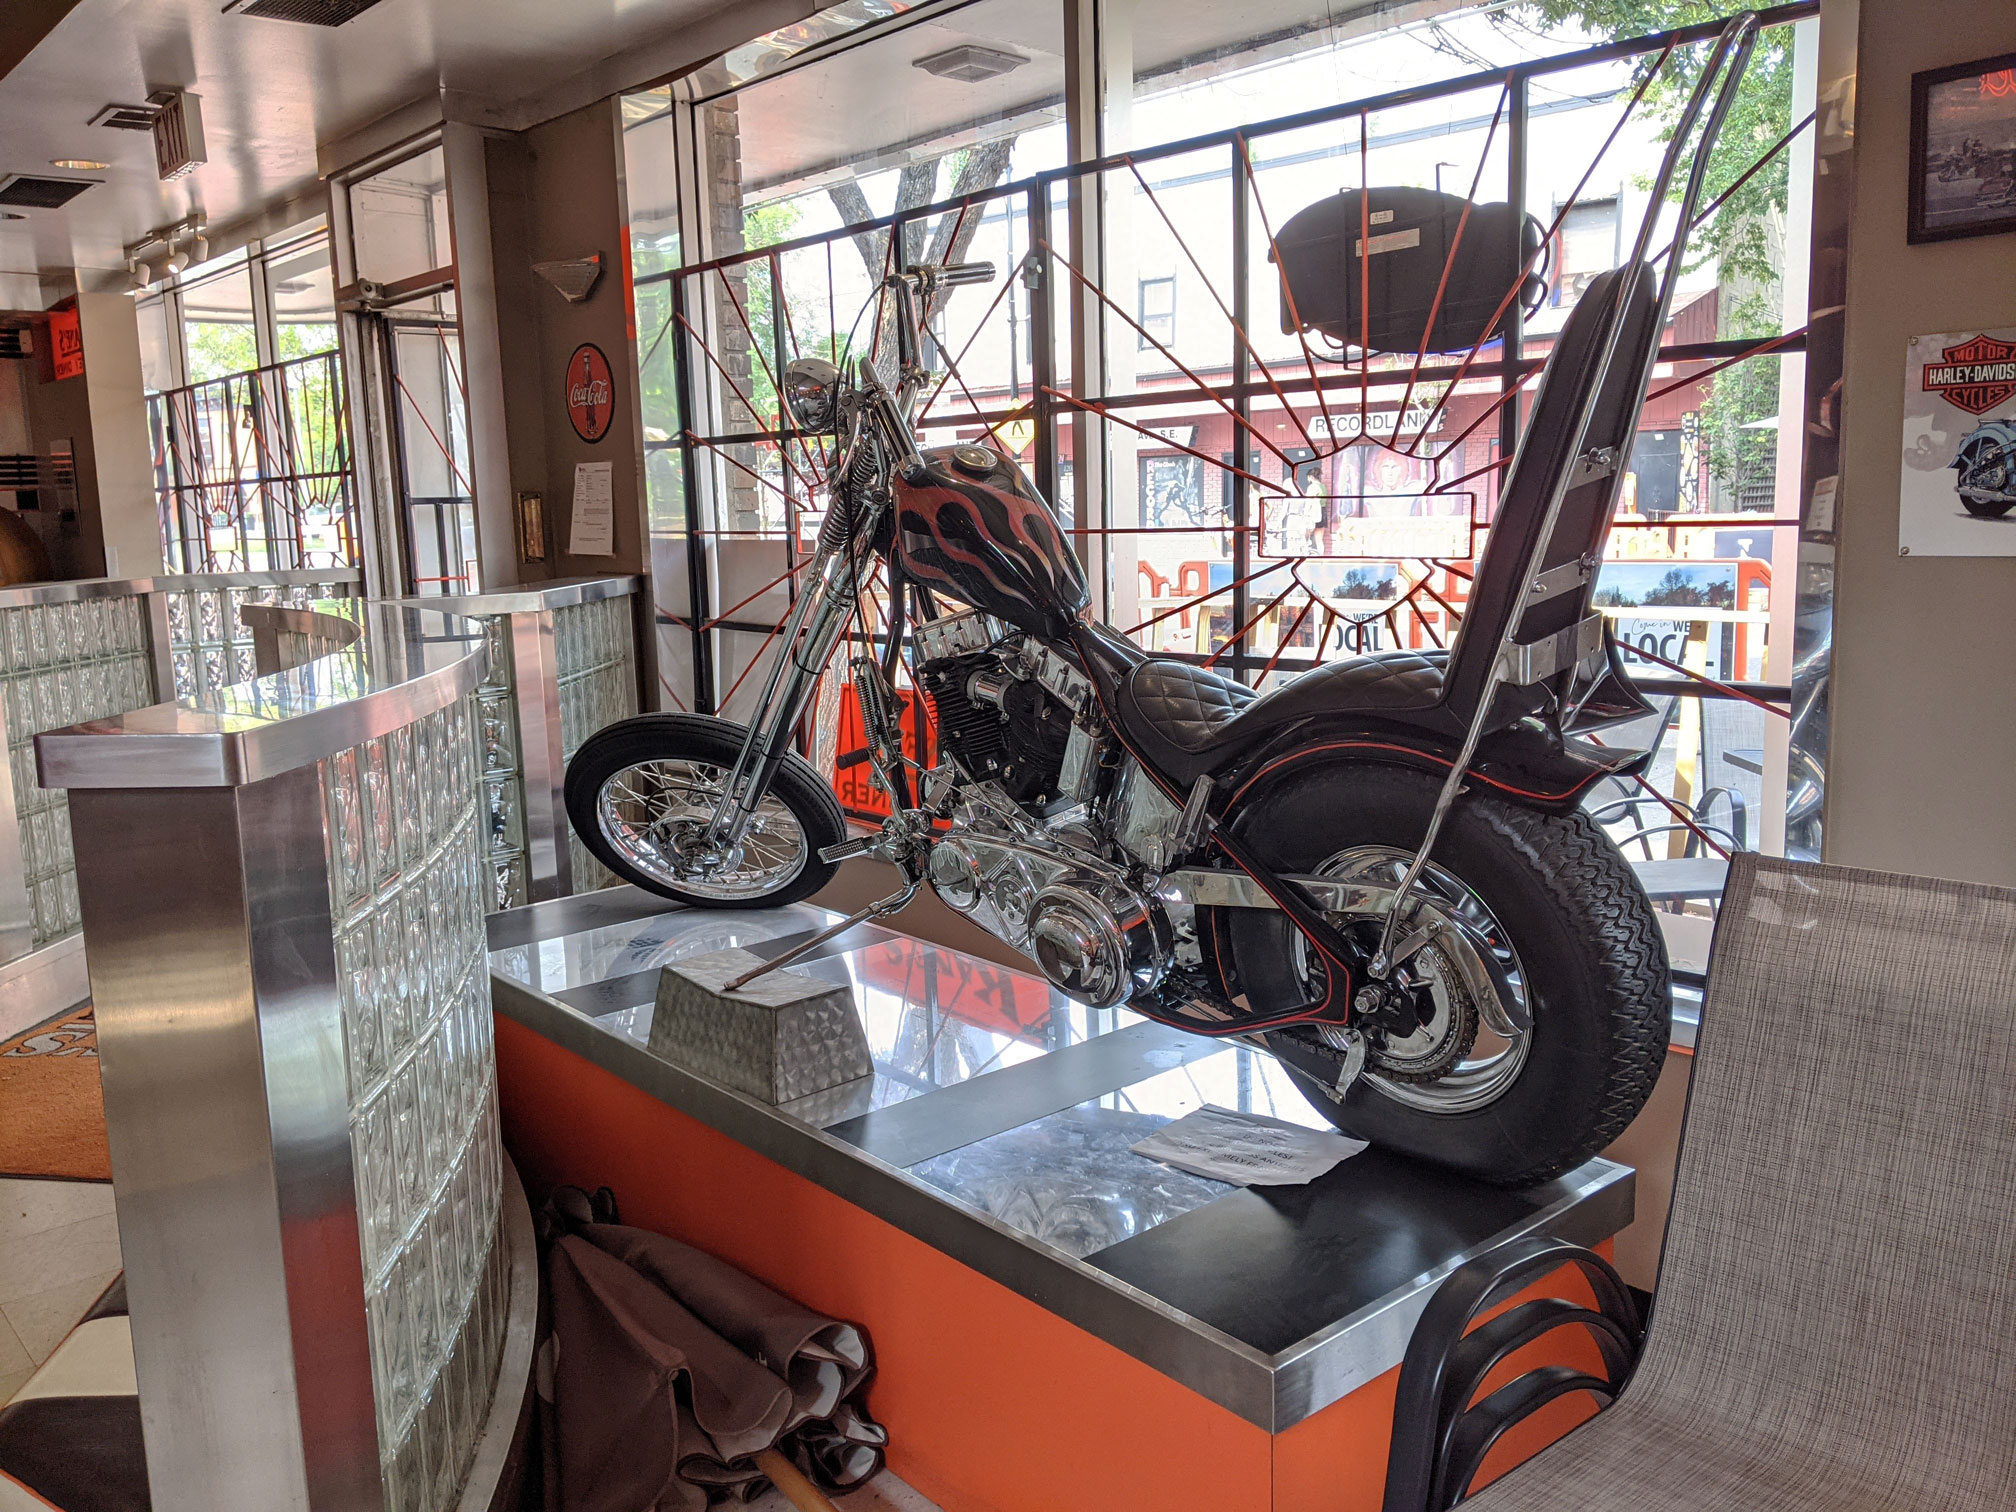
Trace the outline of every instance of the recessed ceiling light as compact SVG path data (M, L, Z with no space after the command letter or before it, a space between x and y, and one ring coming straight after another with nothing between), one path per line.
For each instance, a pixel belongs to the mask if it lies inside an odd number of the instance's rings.
M63 169L77 171L103 171L110 167L109 163L95 160L76 158L51 159L51 166Z

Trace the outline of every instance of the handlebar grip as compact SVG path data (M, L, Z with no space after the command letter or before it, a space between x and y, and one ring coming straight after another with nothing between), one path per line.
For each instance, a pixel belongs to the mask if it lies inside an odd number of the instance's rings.
M949 286L990 283L996 278L997 270L992 262L969 262L944 265L939 271L938 283Z

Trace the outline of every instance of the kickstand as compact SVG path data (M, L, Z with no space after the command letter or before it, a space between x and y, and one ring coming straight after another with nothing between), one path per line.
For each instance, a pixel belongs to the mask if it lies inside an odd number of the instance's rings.
M750 982L784 966L862 922L897 911L905 906L921 885L921 880L910 882L895 893L873 902L781 955L724 984L720 990L724 993L737 991Z

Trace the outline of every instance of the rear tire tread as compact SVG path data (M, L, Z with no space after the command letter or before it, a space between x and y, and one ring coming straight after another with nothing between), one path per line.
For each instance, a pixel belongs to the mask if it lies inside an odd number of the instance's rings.
M1621 1136L1647 1101L1664 1067L1670 1018L1670 976L1663 934L1628 861L1586 813L1533 811L1472 788L1458 799L1434 856L1495 912L1521 959L1536 1020L1522 1075L1496 1100L1474 1110L1441 1113L1405 1107L1365 1078L1339 1104L1291 1069L1319 1111L1351 1135L1506 1186L1534 1185L1574 1169ZM1276 866L1309 867L1354 844L1418 846L1439 782L1430 773L1389 763L1336 763L1289 773L1246 805L1234 821L1242 837ZM1227 990L1261 1007L1295 1001L1303 992L1282 962L1285 921L1253 910L1226 909L1198 926Z

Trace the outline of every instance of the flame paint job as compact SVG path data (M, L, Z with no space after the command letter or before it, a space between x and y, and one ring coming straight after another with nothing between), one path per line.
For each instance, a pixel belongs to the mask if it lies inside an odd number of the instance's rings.
M1054 514L1013 460L997 456L987 472L970 471L952 460L955 452L971 458L975 447L938 447L924 451L927 474L915 483L898 479L895 489L896 510L895 553L905 572L915 581L1031 633L1053 637L1067 635L1091 599L1084 573Z

